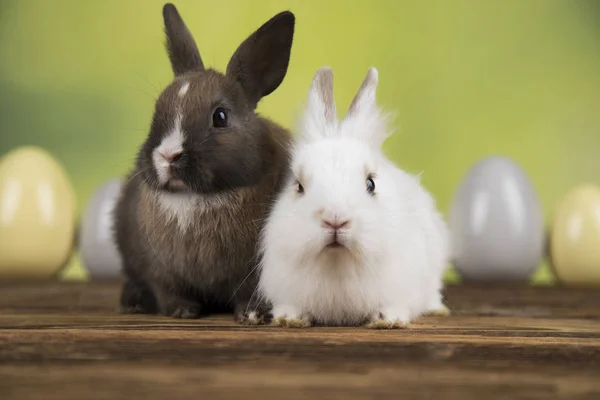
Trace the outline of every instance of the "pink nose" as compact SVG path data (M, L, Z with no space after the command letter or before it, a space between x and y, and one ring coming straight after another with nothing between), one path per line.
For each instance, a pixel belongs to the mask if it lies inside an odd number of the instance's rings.
M322 222L324 227L328 227L334 230L338 230L348 225L350 221L348 220L342 220L336 219L334 220L323 220Z
M170 163L174 163L175 162L181 157L182 153L183 152L170 152L166 153L161 152L160 154L162 158L166 161Z

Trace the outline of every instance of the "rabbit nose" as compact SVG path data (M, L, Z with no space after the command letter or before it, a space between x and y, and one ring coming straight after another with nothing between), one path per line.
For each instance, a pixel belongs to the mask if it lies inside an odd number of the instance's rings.
M180 160L182 155L182 152L178 151L176 152L160 152L161 157L170 164L173 164Z
M346 219L342 220L343 219L331 219L333 220L324 219L322 222L324 227L327 227L337 231L338 230L348 225L350 221Z

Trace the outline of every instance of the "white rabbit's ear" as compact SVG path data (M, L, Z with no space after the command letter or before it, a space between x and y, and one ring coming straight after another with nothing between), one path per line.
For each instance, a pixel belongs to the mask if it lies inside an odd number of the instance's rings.
M307 105L301 123L301 134L306 140L315 139L329 136L335 133L338 122L333 90L333 70L329 67L321 67L315 74L313 78L308 97Z
M347 118L362 113L377 111L376 95L376 91L378 83L378 70L372 66L368 71L366 76L363 81L361 86L351 103L347 114Z
M336 108L333 90L333 70L329 67L322 67L316 72L312 82L309 94L308 104L314 116L320 118L322 124L327 126L335 124L337 119L336 112Z
M377 105L376 96L376 91L378 83L378 70L374 67L370 67L357 93L352 101L347 114L343 122L344 126L343 131L345 135L369 142L372 146L380 147L390 133L387 128L389 116L380 111Z

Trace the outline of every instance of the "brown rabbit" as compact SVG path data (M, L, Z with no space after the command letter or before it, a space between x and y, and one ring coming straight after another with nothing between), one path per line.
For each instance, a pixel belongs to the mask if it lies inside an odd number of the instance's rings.
M290 11L279 13L259 28L240 45L230 60L225 74L205 68L193 38L173 4L166 4L163 9L168 52L175 78L158 97L148 137L139 150L134 170L126 180L114 213L114 228L119 251L123 260L126 279L121 293L120 308L122 312L158 313L179 318L195 318L211 312L233 310L237 321L256 323L268 315L268 307L258 302L254 294L257 283L257 243L261 228L287 171L291 135L285 129L255 113L256 104L280 85L287 73L296 19Z

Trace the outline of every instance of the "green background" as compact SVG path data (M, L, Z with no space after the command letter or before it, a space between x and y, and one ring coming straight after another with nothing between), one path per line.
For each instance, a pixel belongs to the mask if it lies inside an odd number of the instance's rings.
M470 166L480 158L492 154L509 155L526 170L537 192L548 222L557 201L575 184L598 181L600 134L600 1L514 0L441 0L437 1L361 0L229 0L215 1L174 1L196 39L205 63L222 71L239 42L277 12L290 8L298 18L289 72L281 87L259 104L259 111L287 127L292 127L313 75L320 66L329 65L335 70L336 101L342 115L370 65L380 69L379 104L396 112L397 134L386 143L386 151L399 165L412 172L424 171L423 182L436 196L443 211L447 213L454 191ZM33 144L45 147L65 165L75 186L81 212L95 190L107 180L128 171L138 146L145 138L156 96L173 76L163 46L162 1L146 0L0 0L0 155L17 146ZM76 256L62 276L78 280L86 276ZM536 282L547 283L553 280L544 262L534 277Z

